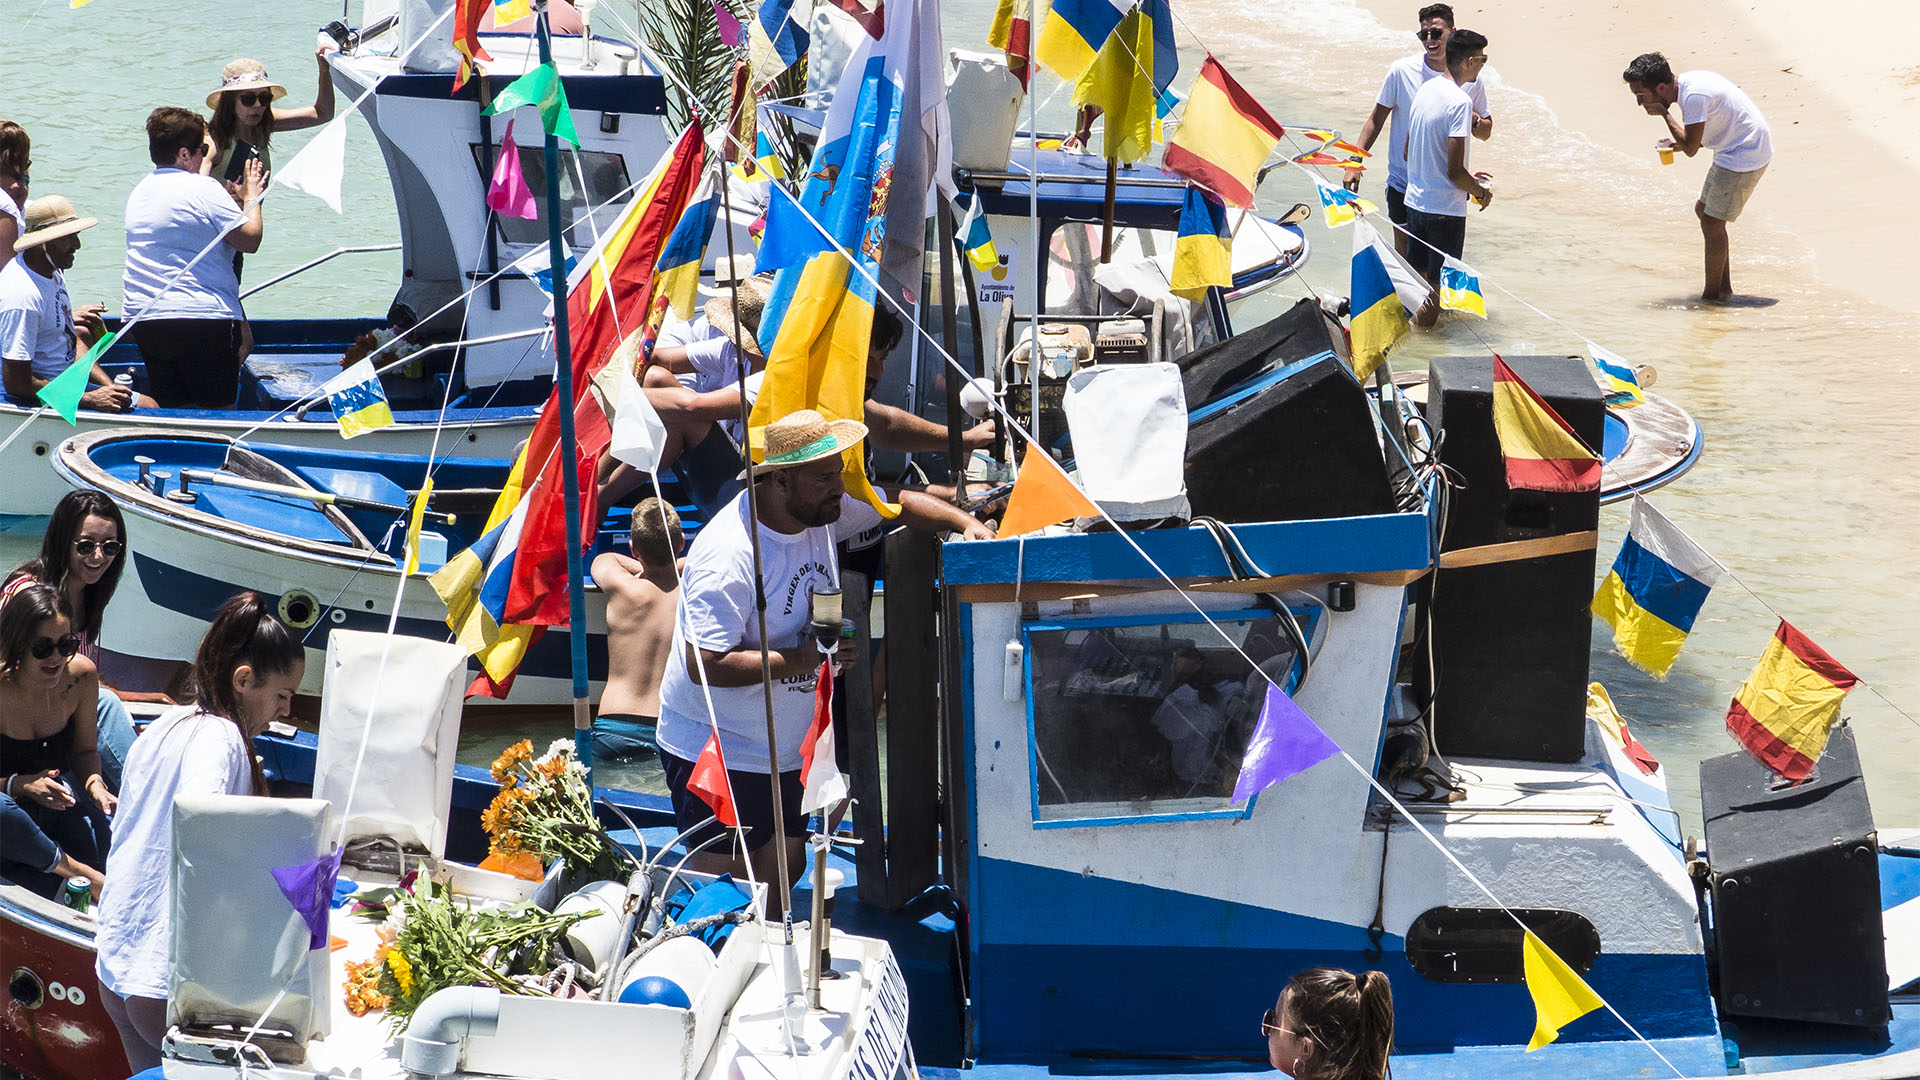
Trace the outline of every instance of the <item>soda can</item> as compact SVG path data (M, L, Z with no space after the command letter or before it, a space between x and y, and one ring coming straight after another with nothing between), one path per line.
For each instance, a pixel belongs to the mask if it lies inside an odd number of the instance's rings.
M75 876L68 879L62 888L61 901L67 907L83 913L89 911L92 897L91 884L85 876Z

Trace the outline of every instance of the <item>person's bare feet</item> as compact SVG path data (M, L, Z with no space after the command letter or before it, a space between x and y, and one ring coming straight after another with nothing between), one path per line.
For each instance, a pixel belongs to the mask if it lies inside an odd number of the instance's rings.
M1414 314L1411 319L1411 326L1418 329L1429 329L1437 323L1439 317L1440 309L1437 297L1430 296Z

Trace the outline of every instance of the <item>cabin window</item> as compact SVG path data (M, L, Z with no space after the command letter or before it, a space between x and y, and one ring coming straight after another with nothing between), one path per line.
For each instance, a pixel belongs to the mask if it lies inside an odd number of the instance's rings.
M1507 912L1497 908L1440 907L1428 910L1417 917L1405 936L1405 950L1412 968L1432 981L1455 983L1524 983L1522 944L1524 934ZM1512 913L1577 973L1589 972L1602 948L1597 930L1586 917L1569 909L1512 909Z
M1273 613L1261 609L1221 613L1213 616L1232 644L1197 617L1065 620L1027 624L1024 636L1034 821L1038 828L1123 824L1147 820L1245 817L1252 803L1232 804L1230 796L1264 699L1266 680L1252 670L1254 662L1290 690L1296 681L1298 649ZM1317 608L1294 613L1309 640Z
M620 153L576 150L563 147L559 152L562 175L558 194L565 207L565 221L569 226L584 221L588 206L599 207L594 217L604 229L627 197L621 194L630 182L624 159ZM517 147L523 177L536 200L537 218L525 219L503 215L493 215L504 241L515 244L544 245L548 241L546 171L543 146L537 144ZM481 143L470 144L476 167L480 169L483 184L490 182ZM594 242L590 229L584 236L578 231L565 237L575 250L584 250ZM580 183L583 178L586 186L583 194Z

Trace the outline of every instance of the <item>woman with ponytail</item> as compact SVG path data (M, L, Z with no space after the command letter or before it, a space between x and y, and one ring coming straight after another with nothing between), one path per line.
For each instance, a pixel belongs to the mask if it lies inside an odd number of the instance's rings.
M1261 1029L1268 1042L1270 1064L1294 1080L1388 1080L1394 1026L1392 992L1385 974L1369 970L1358 975L1339 969L1317 968L1300 972L1284 988L1275 1007L1265 1013Z
M173 802L181 794L268 795L265 778L252 750L252 742L272 721L286 717L305 668L303 644L269 612L263 597L245 591L223 603L198 649L194 666L195 702L164 713L135 741L127 759L96 938L102 1004L115 1023L134 1073L161 1064L160 1045L165 1032L170 933L169 867Z

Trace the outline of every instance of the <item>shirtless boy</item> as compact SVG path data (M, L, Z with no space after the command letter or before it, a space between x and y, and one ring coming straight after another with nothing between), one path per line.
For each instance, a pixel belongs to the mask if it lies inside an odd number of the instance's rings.
M608 676L593 729L594 760L626 761L653 752L662 675L672 645L674 616L679 596L680 554L685 544L680 522L672 506L650 496L639 503L633 511L631 541L632 558L613 551L597 556L591 567L593 579L607 595L606 613L609 660Z

